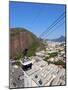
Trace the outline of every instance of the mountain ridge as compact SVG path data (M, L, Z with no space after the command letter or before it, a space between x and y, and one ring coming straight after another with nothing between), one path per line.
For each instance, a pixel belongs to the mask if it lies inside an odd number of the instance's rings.
M34 55L37 48L41 46L41 43L38 37L28 30L24 28L10 28L10 58L12 58L16 59L17 57L17 59L23 55L23 51L26 49L28 49L28 56L33 55Z
M55 39L47 39L47 41L51 41L58 42L64 42L65 40L65 38L62 34L61 36Z

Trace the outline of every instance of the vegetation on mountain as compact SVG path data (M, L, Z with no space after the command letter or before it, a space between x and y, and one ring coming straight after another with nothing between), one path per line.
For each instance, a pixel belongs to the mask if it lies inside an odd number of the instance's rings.
M42 43L38 37L31 32L26 29L22 28L10 28L10 58L19 59L22 57L23 57L23 51L26 49L28 49L27 54L27 56L31 56L35 55L36 50L39 48L43 48L44 47Z

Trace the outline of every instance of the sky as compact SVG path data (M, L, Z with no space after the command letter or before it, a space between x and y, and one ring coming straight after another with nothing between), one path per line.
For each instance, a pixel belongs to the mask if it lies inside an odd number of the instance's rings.
M65 12L65 5L61 4L63 5L57 4L51 4L35 3L30 3L20 2L16 2L10 1L9 5L10 9L9 7L10 11L9 9L10 15L9 13L10 17L10 28L17 28L15 27L25 28L30 31L32 32L39 37L41 34L42 33L43 33L41 37L42 38L52 39L60 37L61 35L65 36L65 18L64 13L63 16L60 18L62 18L60 22L58 22L56 26L53 26L55 27L51 29L49 33L47 33L48 31L47 27L48 28L61 14ZM42 32L46 31L45 32L45 33Z

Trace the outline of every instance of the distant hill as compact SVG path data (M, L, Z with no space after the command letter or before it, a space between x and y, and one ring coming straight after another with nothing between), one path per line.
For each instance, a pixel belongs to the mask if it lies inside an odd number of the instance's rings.
M65 41L65 37L63 36L58 37L60 38L52 39L46 39L49 41L60 42L64 42Z
M41 46L41 42L40 41L37 37L38 36L36 36L31 32L24 28L10 28L10 58L18 59L19 58L22 56L23 56L23 51L26 49L28 49L28 56L34 55L37 48Z

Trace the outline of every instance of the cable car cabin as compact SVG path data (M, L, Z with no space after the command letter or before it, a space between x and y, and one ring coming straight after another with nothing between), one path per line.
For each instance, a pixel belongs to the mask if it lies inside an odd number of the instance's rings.
M32 68L32 61L26 59L26 61L22 62L22 68L25 72L26 71Z
M22 68L25 72L26 71L32 68L32 63L26 64L23 63Z
M25 72L26 71L32 68L32 63L29 61L22 63L22 68Z

